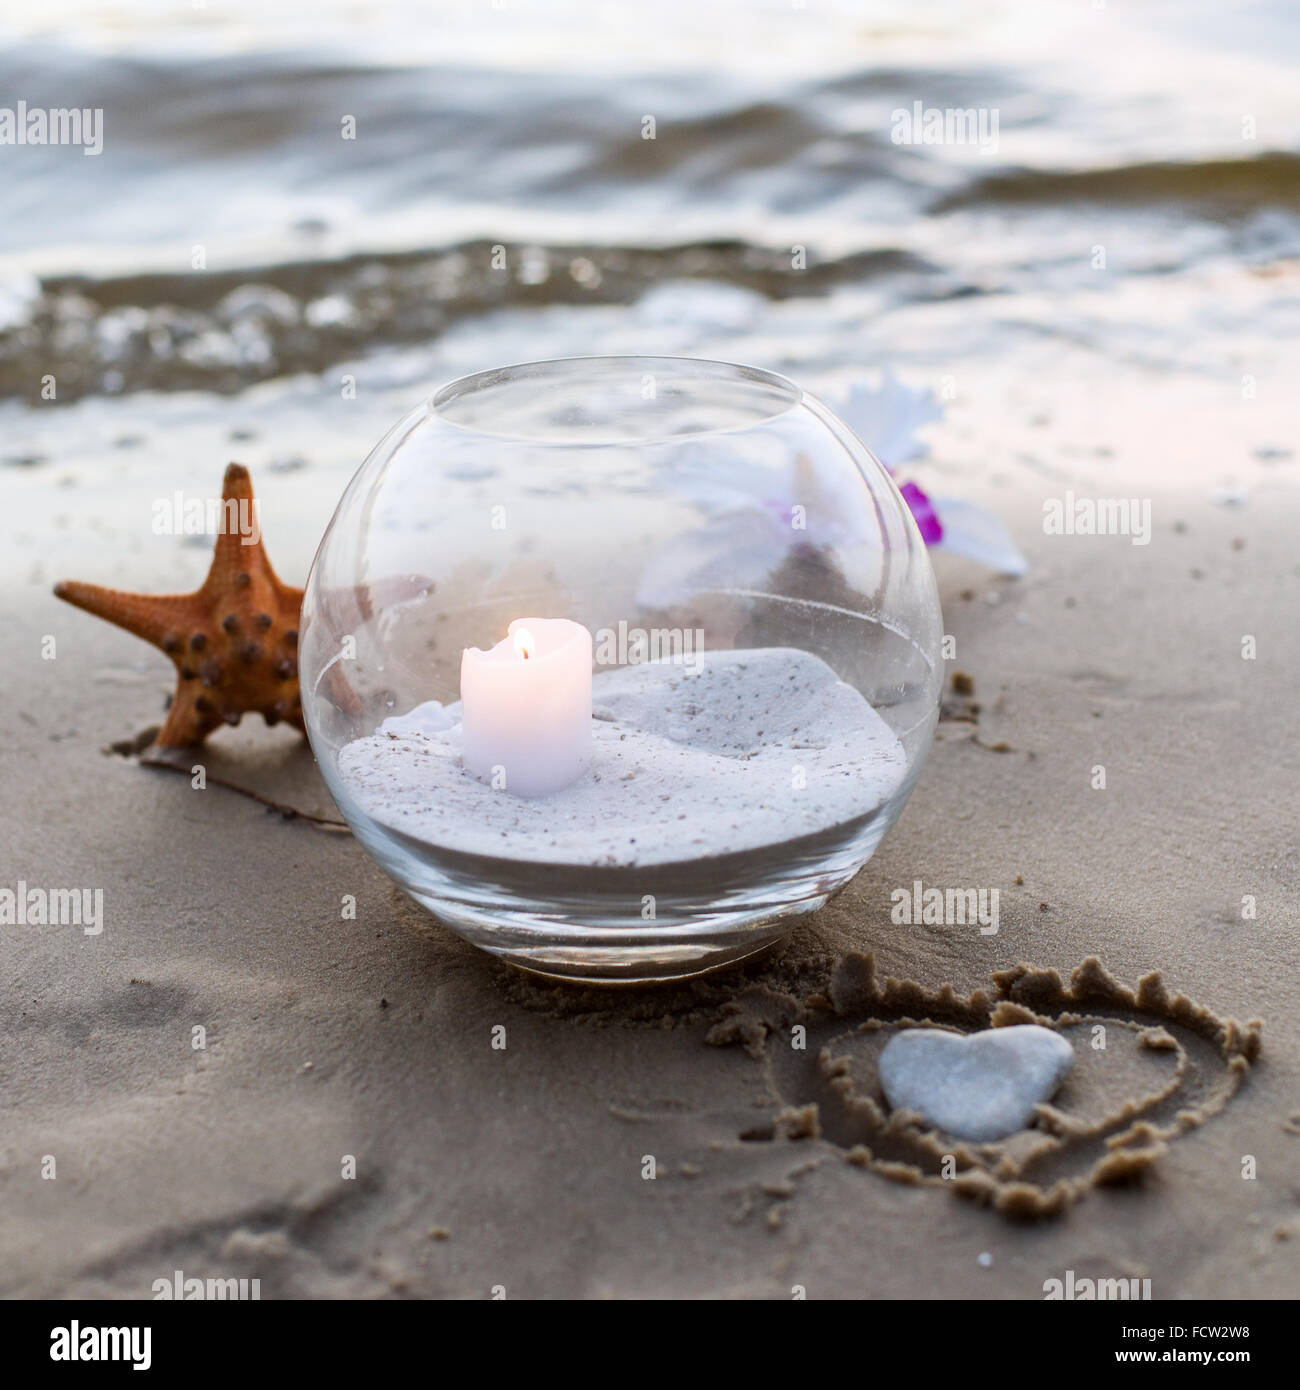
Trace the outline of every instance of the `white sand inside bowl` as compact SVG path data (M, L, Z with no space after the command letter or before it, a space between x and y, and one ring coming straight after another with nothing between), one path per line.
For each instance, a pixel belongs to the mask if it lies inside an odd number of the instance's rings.
M462 767L459 705L424 704L406 715L385 720L377 734L348 743L339 755L339 773L355 805L383 826L444 849L551 864L633 867L760 849L867 817L890 798L906 777L906 758L900 741L867 701L817 657L795 649L769 648L700 654L694 665L658 661L596 674L593 681L593 749L587 772L573 785L545 798L525 799L491 787Z

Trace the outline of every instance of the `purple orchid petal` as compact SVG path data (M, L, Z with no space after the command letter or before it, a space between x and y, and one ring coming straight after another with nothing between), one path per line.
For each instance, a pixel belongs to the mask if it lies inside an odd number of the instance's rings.
M943 538L944 528L933 505L928 497L915 483L908 482L900 485L900 491L918 525L923 540L927 546L938 544Z

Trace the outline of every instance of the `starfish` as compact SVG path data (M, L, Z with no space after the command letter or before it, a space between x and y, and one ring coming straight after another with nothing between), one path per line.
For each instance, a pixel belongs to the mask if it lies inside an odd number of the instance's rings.
M170 656L178 670L177 688L155 746L175 748L198 744L223 723L235 725L245 712L260 711L269 726L284 721L304 730L298 679L297 646L303 590L282 583L272 569L260 537L250 545L237 526L224 525L216 540L213 562L203 585L193 593L155 596L111 589L72 580L55 584L55 595L148 641ZM225 470L222 519L253 514L253 492L249 470L234 462Z

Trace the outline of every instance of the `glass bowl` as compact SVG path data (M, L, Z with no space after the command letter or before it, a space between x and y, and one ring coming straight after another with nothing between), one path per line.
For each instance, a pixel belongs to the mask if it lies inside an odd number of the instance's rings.
M591 357L522 364L475 374L448 385L403 417L373 451L347 487L316 555L303 602L299 663L306 725L321 772L357 839L402 888L465 939L512 963L547 975L598 981L648 981L694 974L763 950L845 883L866 863L906 801L934 734L941 683L941 614L931 566L913 518L885 468L825 405L781 376L749 367L689 358Z

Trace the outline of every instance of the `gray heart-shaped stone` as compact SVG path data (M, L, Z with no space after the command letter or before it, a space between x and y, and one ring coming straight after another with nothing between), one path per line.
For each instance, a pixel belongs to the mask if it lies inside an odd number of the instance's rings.
M1075 1055L1069 1043L1058 1033L1039 1025L1014 1025L965 1035L927 1028L907 1029L895 1035L882 1051L877 1068L889 1106L918 1112L927 1122L951 1136L977 1142L991 1142L1026 1128L1037 1105L1052 1096L1070 1069Z

